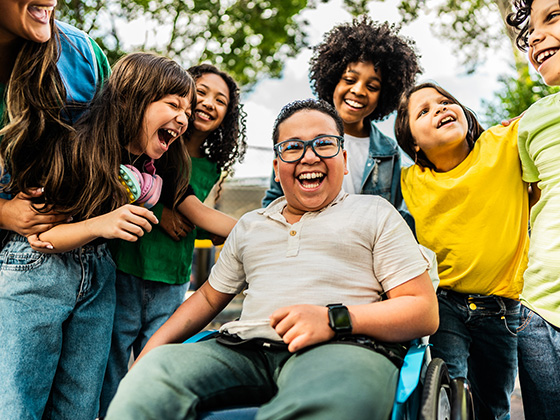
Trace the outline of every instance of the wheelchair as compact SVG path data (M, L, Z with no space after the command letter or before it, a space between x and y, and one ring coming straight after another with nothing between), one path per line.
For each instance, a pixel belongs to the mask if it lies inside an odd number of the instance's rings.
M391 416L390 420L474 420L474 411L472 397L469 384L467 378L460 378L450 379L447 367L444 361L438 358L431 359L427 337L412 342L404 359L403 365L401 369ZM259 407L231 407L224 409L220 409L204 412L199 415L199 420L253 420ZM185 343L204 341L215 336L218 331L213 330L202 332L188 339Z

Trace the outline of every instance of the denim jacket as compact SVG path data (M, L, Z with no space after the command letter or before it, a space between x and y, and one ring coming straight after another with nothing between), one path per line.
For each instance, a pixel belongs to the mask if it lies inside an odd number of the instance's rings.
M407 159L402 151L394 140L384 134L371 122L369 154L365 165L360 194L378 195L386 199L393 204L410 227L415 233L414 221L407 208L402 196L400 181L400 177L403 157ZM265 207L277 198L283 195L283 191L279 183L274 180L274 172L271 177L269 190L268 188L262 201L262 206Z

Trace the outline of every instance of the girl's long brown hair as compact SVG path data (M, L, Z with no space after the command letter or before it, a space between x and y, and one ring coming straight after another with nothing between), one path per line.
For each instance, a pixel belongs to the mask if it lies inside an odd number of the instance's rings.
M150 53L139 52L127 55L117 62L109 79L106 84L94 99L90 109L78 123L76 128L77 134L71 148L71 160L75 163L71 178L80 183L81 192L77 192L77 200L76 209L87 217L112 210L126 202L126 196L118 178L118 170L127 146L138 139L144 129L144 117L147 107L167 95L177 95L188 98L193 110L196 103L195 86L194 81L184 69L171 59ZM157 163L158 167L165 168L166 173L174 175L175 195L174 205L185 194L188 185L190 162L185 141L181 138L171 144L169 149Z
M31 45L29 49L44 48L43 55L53 56L51 61L37 53L35 61L28 60L28 50L22 50L13 72L27 68L38 68L34 61L45 62L44 71L30 70L30 74L23 78L18 74L12 77L8 91L8 110L11 123L1 132L6 136L0 146L1 165L13 175L7 189L10 193L27 192L34 187L44 187L42 204L36 206L39 211L53 210L83 219L108 212L128 202L126 193L117 176L124 147L139 138L144 128L144 114L149 104L169 94L189 97L193 108L196 102L194 82L187 72L171 59L148 53L135 53L124 57L114 66L113 73L101 91L96 94L89 109L72 129L60 117L66 96L56 65L58 53L55 45ZM165 164L174 171L176 189L175 204L187 189L190 165L186 144L182 141L175 141L165 155ZM31 99L34 94L43 101L39 104Z
M0 146L0 166L3 173L9 172L12 176L10 182L5 187L6 192L14 194L21 192L28 192L32 188L44 186L46 191L55 191L61 188L61 184L65 171L65 144L58 139L68 137L73 130L62 117L63 109L66 102L66 90L57 67L60 50L60 35L52 14L51 19L51 37L46 43L38 43L27 40L23 41L8 82L6 94L6 124L0 132L2 139ZM47 199L45 206L39 206L38 210L48 210L53 202Z

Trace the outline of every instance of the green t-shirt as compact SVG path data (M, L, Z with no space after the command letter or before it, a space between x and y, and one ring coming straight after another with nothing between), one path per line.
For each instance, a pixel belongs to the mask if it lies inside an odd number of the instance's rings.
M541 197L531 210L531 238L528 267L524 275L524 286L521 296L521 302L556 327L560 327L560 178L560 94L554 94L541 99L529 108L520 121L518 143L523 169L523 179L531 183L538 182L538 186L541 190Z
M154 225L152 231L147 233L136 242L119 241L112 241L110 245L114 260L119 270L145 280L157 281L172 284L184 284L190 280L191 270L195 239L197 238L197 228L192 231L180 241L176 242L162 229L158 225ZM190 183L197 197L202 201L206 199L210 191L219 178L219 174L216 164L205 158L191 158L192 166L192 173ZM163 205L159 202L152 210L157 218L161 217Z

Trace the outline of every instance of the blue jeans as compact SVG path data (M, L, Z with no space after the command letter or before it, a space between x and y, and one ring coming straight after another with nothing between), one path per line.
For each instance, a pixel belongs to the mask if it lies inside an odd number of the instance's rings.
M518 301L495 296L466 295L442 289L438 289L438 296L440 323L439 329L430 339L430 343L433 344L432 355L443 359L448 366L451 377L465 377L469 379L472 389L476 416L478 420L493 419L510 419L510 396L514 389L517 366L517 331L520 321L519 309L520 305Z
M522 306L521 313L522 322L519 331L519 375L523 401L525 420L560 420L560 329L550 324L536 313L526 307Z
M99 397L109 351L115 304L115 266L105 245L88 246L60 254L46 254L33 251L24 237L13 233L0 255L0 419L75 419L93 420L97 414Z
M117 271L116 287L117 301L110 354L102 390L100 404L100 417L104 416L110 403L116 392L119 384L128 371L131 350L136 359L153 333L163 325L184 300L189 284L175 285L160 282L144 280L133 275Z
M271 350L223 346L212 339L204 342L161 346L148 353L124 378L109 409L106 420L175 419L196 419L199 411L236 404L263 404L257 415L258 420L303 419L330 420L334 419L371 420L387 420L391 412L398 379L398 369L385 357L369 349L349 344L324 344L293 355L286 350Z

